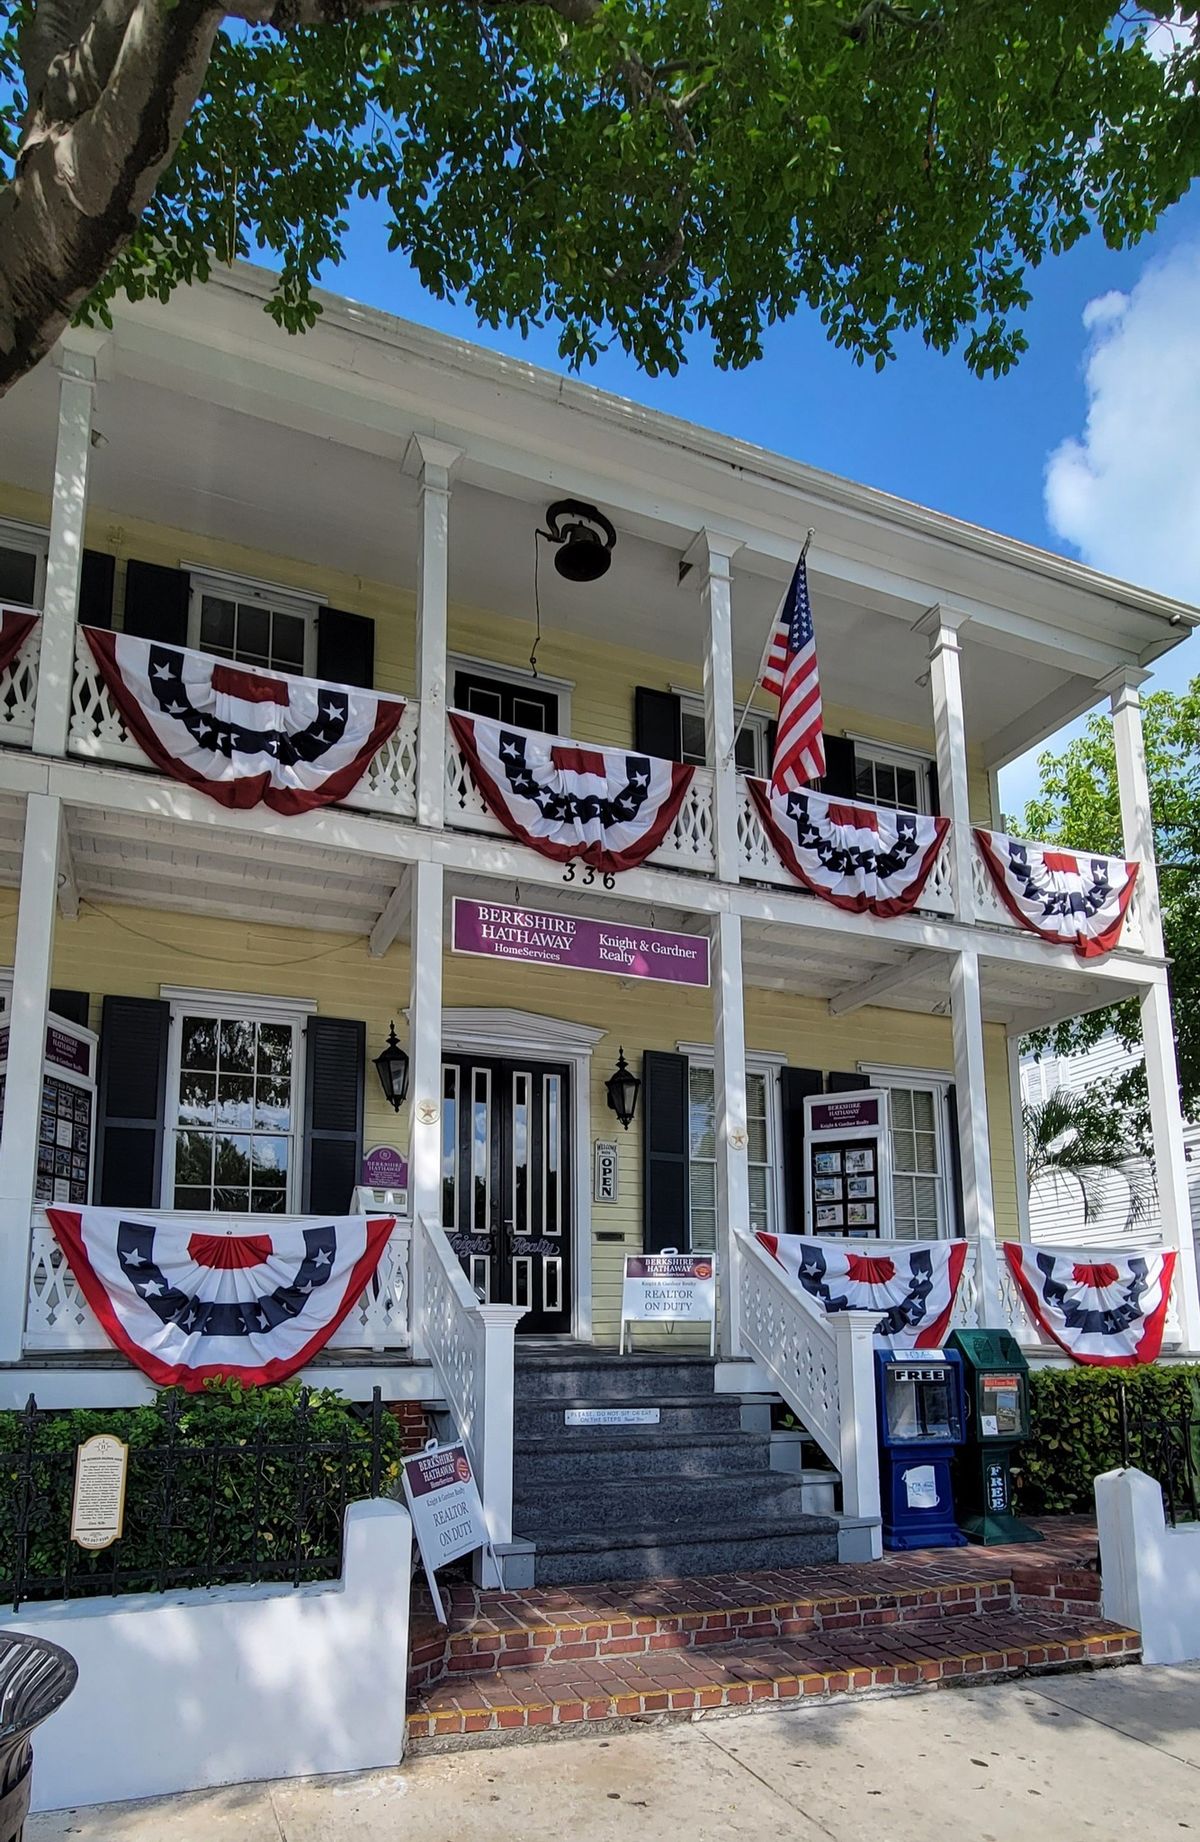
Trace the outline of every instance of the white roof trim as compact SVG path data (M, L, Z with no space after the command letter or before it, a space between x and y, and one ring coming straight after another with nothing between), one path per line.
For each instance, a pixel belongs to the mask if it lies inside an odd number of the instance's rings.
M590 1055L594 1047L609 1032L574 1022L513 1009L484 1007L443 1008L442 1015L442 1039L444 1048L471 1051L503 1052L510 1050L550 1060L557 1054Z

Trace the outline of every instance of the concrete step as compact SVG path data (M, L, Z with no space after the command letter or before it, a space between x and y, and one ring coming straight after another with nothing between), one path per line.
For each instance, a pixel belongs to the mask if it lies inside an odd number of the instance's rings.
M556 1435L517 1439L514 1448L514 1487L518 1498L532 1498L538 1489L553 1484L641 1477L702 1478L717 1474L761 1476L769 1472L770 1435L735 1431L713 1434L663 1434L660 1429L613 1428L579 1432L565 1440Z
M537 1536L536 1573L539 1588L567 1584L677 1580L690 1575L836 1563L838 1545L837 1524L832 1517L811 1515L798 1511L769 1519L741 1520L727 1516L711 1524L693 1520L663 1527L594 1525L546 1531Z
M759 1474L718 1474L696 1477L633 1475L611 1480L580 1478L531 1492L525 1487L513 1497L513 1535L536 1541L540 1558L546 1536L562 1530L599 1528L614 1533L628 1529L669 1533L676 1539L679 1532L701 1526L718 1528L725 1522L747 1523L756 1518L767 1535L775 1521L802 1510L802 1484L797 1476L766 1470Z
M540 1353L532 1357L516 1356L515 1394L518 1401L569 1399L619 1401L656 1405L660 1396L712 1395L715 1364L707 1357L616 1356L608 1352L575 1349L560 1355Z
M973 1685L987 1680L1135 1662L1139 1653L1138 1634L1095 1617L1068 1618L1008 1611L992 1616L974 1615L899 1629L874 1627L788 1636L748 1636L692 1654L678 1650L610 1656L603 1660L564 1659L539 1665L451 1675L419 1695L408 1716L408 1745L419 1752L499 1744L514 1734L531 1739L599 1722L644 1721L647 1716L693 1720L722 1711L888 1690Z
M518 1438L555 1435L565 1443L602 1430L622 1430L618 1428L605 1429L595 1426L567 1427L564 1416L568 1409L615 1410L639 1404L658 1409L659 1417L656 1428L666 1439L692 1434L712 1435L737 1432L742 1426L742 1404L762 1401L762 1396L683 1394L661 1395L645 1402L632 1402L621 1397L590 1395L529 1399L520 1394L521 1382L518 1377L514 1414L514 1432Z

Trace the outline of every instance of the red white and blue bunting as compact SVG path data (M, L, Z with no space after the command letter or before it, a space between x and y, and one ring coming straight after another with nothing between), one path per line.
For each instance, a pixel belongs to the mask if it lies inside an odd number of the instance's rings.
M690 786L695 768L627 750L587 748L452 711L448 720L487 807L512 836L559 863L576 859L601 872L620 872L640 865L661 843L674 822Z
M906 913L917 904L933 869L950 823L945 818L852 804L821 793L805 791L780 792L753 777L747 782L764 828L783 864L800 883L836 906L855 912L868 911L885 918Z
M1019 923L1049 942L1071 945L1081 958L1098 957L1115 947L1119 939L1136 881L1138 865L1123 860L1022 841L1008 835L975 828L976 842L1002 901Z
M946 1335L965 1261L966 1241L958 1239L916 1243L884 1253L867 1247L858 1249L808 1236L758 1233L756 1238L780 1265L790 1285L829 1314L849 1309L881 1312L874 1339L878 1347L898 1349L939 1347Z
M105 684L133 739L160 769L230 808L246 809L261 803L288 817L345 799L402 719L404 704L369 691L274 674L138 637L85 628L87 639Z
M0 613L0 676L6 673L14 663L18 654L39 618L38 612L19 609L4 608Z
M50 1207L46 1214L89 1306L116 1347L159 1386L180 1385L193 1392L218 1375L256 1386L282 1381L297 1371L326 1344L369 1285L394 1225L394 1218L343 1217L281 1222L239 1233L215 1233L211 1221L151 1220L134 1212L103 1208L72 1210Z
M1140 1253L1077 1251L1059 1252L1007 1241L1002 1246L1012 1274L1035 1324L1077 1362L1086 1365L1129 1367L1154 1364L1160 1352L1176 1257L1174 1250Z

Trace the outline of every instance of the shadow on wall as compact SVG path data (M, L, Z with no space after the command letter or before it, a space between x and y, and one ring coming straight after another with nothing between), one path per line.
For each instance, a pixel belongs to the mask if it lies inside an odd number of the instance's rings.
M398 1763L404 1741L412 1540L408 1511L392 1500L352 1503L347 1512L344 1573L340 1581L300 1587L252 1586L63 1603L5 1614L0 1626L30 1632L65 1646L79 1662L79 1682L74 1696L36 1735L33 1809L41 1811L256 1780L368 1769Z

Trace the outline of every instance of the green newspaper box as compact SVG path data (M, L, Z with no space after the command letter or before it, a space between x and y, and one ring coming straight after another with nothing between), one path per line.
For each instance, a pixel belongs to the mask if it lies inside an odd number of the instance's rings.
M970 1541L985 1544L1040 1541L1043 1537L1011 1513L1011 1463L1013 1450L1029 1433L1029 1369L1018 1344L1007 1330L978 1329L953 1331L947 1343L962 1356L967 1407L966 1439L958 1454L955 1499L959 1512L959 1526Z

